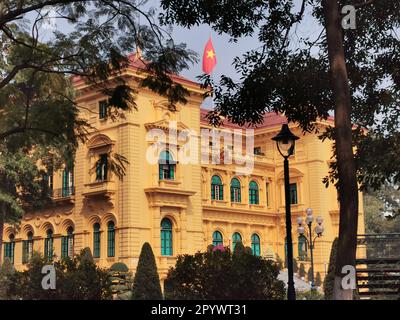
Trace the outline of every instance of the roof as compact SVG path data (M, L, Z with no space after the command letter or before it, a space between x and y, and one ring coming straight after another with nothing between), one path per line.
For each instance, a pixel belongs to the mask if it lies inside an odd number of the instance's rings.
M128 55L129 64L128 69L130 69L137 72L146 72L147 66L150 62L142 58L135 53L133 53ZM200 84L184 77L179 75L171 74L169 75L173 81L184 85L188 85L200 88ZM78 76L72 76L72 81L76 84L82 80L82 77Z
M287 121L286 117L280 114L278 114L274 112L270 112L265 114L263 118L264 118L263 123L259 124L255 126L248 124L241 126L238 125L231 122L227 120L224 120L222 126L226 128L236 129L251 128L259 129L264 128L279 126L287 123ZM201 109L200 112L201 119L200 120L202 125L208 125L209 123L208 119L206 117L208 113L210 110L205 109Z

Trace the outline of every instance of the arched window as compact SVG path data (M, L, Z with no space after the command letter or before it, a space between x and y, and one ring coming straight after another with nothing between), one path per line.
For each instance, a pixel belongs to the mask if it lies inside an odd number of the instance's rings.
M27 234L27 240L23 240L22 245L22 263L25 264L27 263L32 256L33 250L33 234L30 230Z
M14 234L10 234L9 237L9 242L5 242L4 245L4 258L8 258L12 264L14 264L15 248L15 238Z
M99 223L95 223L93 226L93 257L96 258L100 258L100 250L101 246L100 233L100 225Z
M172 224L170 220L166 218L164 218L161 223L161 252L162 256L172 256L173 254L172 229Z
M258 185L255 181L251 181L249 185L249 203L252 204L259 204L259 190Z
M174 180L175 178L175 173L176 163L173 159L172 154L168 151L163 151L160 153L159 162L159 180Z
M241 187L240 182L237 178L233 178L231 181L231 187L230 185L231 191L231 202L241 203Z
M223 238L222 234L219 231L215 231L213 234L213 246L223 245Z
M261 252L260 243L260 238L257 234L253 234L251 237L251 244L253 255L258 256L260 256Z
M72 259L73 255L73 250L74 236L73 234L74 230L72 226L69 226L67 230L67 235L62 237L61 240L61 256L62 258L71 257Z
M108 257L115 257L115 225L113 221L111 221L108 223L107 242L107 251Z
M54 251L53 242L54 242L53 237L53 231L52 229L48 229L46 233L45 243L44 248L44 255L47 260L52 260L53 256L53 249Z
M307 240L305 236L304 235L300 235L298 238L298 250L299 260L303 261L307 260Z
M233 234L232 239L232 251L236 250L235 249L235 247L238 242L242 242L242 238L240 234L236 232L236 233Z
M211 185L211 196L212 200L223 200L223 186L222 181L220 177L216 175L215 174L212 178Z
M62 197L68 197L74 194L74 170L73 166L70 168L66 167L63 171L62 176L62 188L61 193Z

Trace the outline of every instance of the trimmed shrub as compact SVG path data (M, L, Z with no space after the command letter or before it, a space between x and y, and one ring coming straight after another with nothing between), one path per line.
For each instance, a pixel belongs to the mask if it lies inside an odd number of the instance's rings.
M299 274L299 276L302 277L300 278L305 277L306 273L304 264L302 263L300 263Z
M317 272L315 280L315 286L320 287L322 283L321 276L322 275L318 272Z
M134 279L133 288L132 299L137 300L160 300L163 298L162 295L159 276L157 270L155 259L152 249L149 243L146 242L143 246L140 255L138 265Z
M124 263L120 262L116 262L118 263L115 263L111 266L110 271L127 272L129 272L129 270L128 266Z

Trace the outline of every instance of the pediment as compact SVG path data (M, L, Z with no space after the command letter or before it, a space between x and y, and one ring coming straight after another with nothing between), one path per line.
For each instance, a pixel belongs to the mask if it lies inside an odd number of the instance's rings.
M159 121L150 123L146 123L145 126L147 130L156 129L160 129L164 131L175 131L180 132L185 130L189 130L190 129L186 125L179 121L172 121L164 119Z

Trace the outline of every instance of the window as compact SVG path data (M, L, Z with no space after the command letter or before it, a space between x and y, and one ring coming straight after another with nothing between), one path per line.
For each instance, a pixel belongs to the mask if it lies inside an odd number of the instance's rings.
M159 162L159 180L174 180L175 176L175 171L176 163L171 155L169 151L164 151L160 153Z
M216 175L212 177L211 186L211 199L214 200L223 200L223 186L221 178L218 176Z
M264 156L264 152L263 154L262 151L261 147L255 147L254 149L254 153L255 155L259 155Z
M62 177L62 197L67 197L73 195L74 181L73 167L70 169L67 168L63 170Z
M96 181L107 181L108 169L108 155L106 154L101 154L99 159L96 164Z
M289 187L290 191L290 202L292 205L297 204L298 204L297 188L297 184L295 183L292 184L291 183Z
M114 222L110 221L108 224L107 241L107 253L108 257L115 257L115 226Z
M173 255L172 240L172 224L170 220L166 218L162 220L161 225L161 255L164 256L171 256Z
M304 235L300 235L298 239L298 251L299 259L300 261L304 261L307 260L307 240L305 236Z
M236 250L235 249L235 247L238 242L242 242L242 238L240 234L236 232L236 233L233 234L232 239L232 251Z
M64 258L68 257L72 258L73 256L73 248L74 240L73 231L74 233L73 227L69 227L67 230L67 236L63 236L61 239L61 257Z
M259 204L259 190L258 185L255 181L251 181L249 185L249 203L252 204Z
M213 234L213 246L223 245L223 238L222 234L219 231L215 231Z
M241 203L241 187L240 182L237 178L233 178L231 181L231 202Z
M10 234L9 238L9 242L5 242L4 245L4 258L8 258L13 265L14 263L14 259L15 253L14 255L15 245L15 241L14 243L15 238L14 234Z
M27 240L24 240L22 243L22 263L25 264L27 263L32 256L33 250L33 234L30 230L27 235Z
M100 225L99 223L95 223L93 226L93 257L96 258L100 258L100 246L101 242L100 237Z
M260 244L260 238L257 234L253 234L251 237L251 246L253 254L253 255L258 256L260 256L261 251Z
M45 239L44 252L45 259L50 260L52 260L53 256L53 231L50 229L47 230L47 235Z
M266 183L266 205L269 206L269 183Z
M99 119L104 119L106 117L107 113L107 100L104 100L99 102Z

